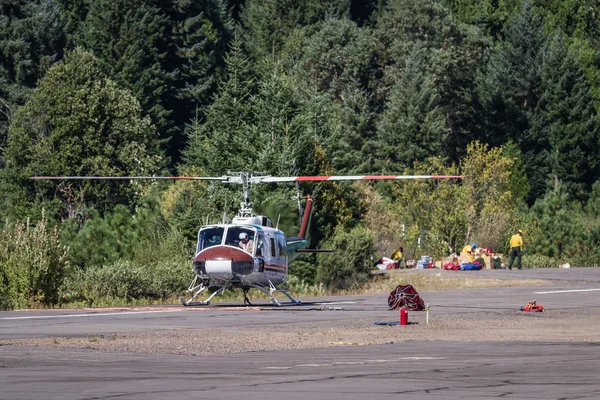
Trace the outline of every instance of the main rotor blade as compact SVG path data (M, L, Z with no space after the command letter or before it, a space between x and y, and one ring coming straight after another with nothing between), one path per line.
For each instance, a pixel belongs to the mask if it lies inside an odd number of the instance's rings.
M295 176L285 177L263 176L254 176L250 175L249 182L254 183L300 182L301 181L341 181L364 180L399 180L422 179L461 179L466 177L462 175L378 175L334 176ZM191 176L34 176L29 179L36 180L182 180L205 181L219 181L227 183L243 183L242 176L236 176L207 177Z
M230 177L226 176L220 177L205 177L183 176L34 176L29 179L38 180L206 180L230 182L235 181L236 177Z
M462 175L366 175L364 176L320 176L276 177L267 176L265 177L253 177L251 182L255 183L291 182L304 181L336 181L359 180L397 180L420 179L461 179L466 177Z

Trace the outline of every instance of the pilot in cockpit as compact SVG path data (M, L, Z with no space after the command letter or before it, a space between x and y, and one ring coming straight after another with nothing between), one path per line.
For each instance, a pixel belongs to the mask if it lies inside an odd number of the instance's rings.
M239 241L239 247L248 252L248 253L252 253L254 245L254 241L250 239L248 233L244 232L243 232L239 234L240 243Z

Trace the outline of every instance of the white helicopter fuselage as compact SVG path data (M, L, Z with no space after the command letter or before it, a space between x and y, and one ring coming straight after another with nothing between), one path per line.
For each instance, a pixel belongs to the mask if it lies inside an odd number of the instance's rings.
M228 284L234 287L252 287L256 285L268 287L281 284L286 280L288 273L288 257L285 234L280 230L273 228L269 220L263 216L244 217L235 217L232 224L218 224L205 226L200 229L198 235L198 242L193 267L195 275L209 286L221 286ZM247 235L248 239L245 243L240 236Z

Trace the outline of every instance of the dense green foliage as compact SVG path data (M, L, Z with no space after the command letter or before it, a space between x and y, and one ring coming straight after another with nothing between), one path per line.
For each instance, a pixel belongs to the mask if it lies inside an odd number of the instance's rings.
M324 242L324 246L335 249L337 252L320 254L317 258L318 260L316 272L316 279L321 282L326 286L335 290L352 289L359 287L368 280L375 253L372 235L363 228L358 227L348 231L343 228L338 228L334 233L330 240Z
M51 67L38 86L30 100L16 111L10 129L4 156L6 162L3 184L0 191L7 201L2 205L7 215L18 218L29 217L37 218L42 206L52 209L48 216L72 218L80 212L82 206L89 205L104 210L116 204L127 204L136 198L136 192L143 188L139 185L125 185L104 182L99 184L86 182L58 187L46 182L35 183L27 178L37 175L141 175L154 173L160 165L161 157L158 151L156 132L148 117L144 117L139 103L127 90L121 89L112 81L103 75L94 56L78 47L62 60Z
M56 304L60 299L60 290L69 269L68 248L60 243L58 229L47 229L46 221L42 219L35 227L20 223L4 226L0 231L0 309Z
M525 267L555 266L562 262L585 266L600 264L600 7L595 0L422 0L195 0L48 0L6 0L0 6L0 201L0 220L3 224L0 258L0 308L79 302L162 299L183 291L190 276L189 259L198 227L235 212L240 202L240 188L211 183L177 182L172 184L119 181L32 181L34 175L135 175L174 174L221 176L229 171L259 171L274 175L291 175L294 161L300 175L364 174L465 174L465 180L364 183L304 183L301 190L316 197L310 232L311 247L340 247L339 253L303 258L290 268L293 286L344 288L360 286L375 260L402 244L409 259L425 255L443 256L469 243L506 252L511 233L518 228L525 230ZM251 188L255 208L279 220L290 236L299 228L292 185L266 185ZM25 250L40 246L39 260Z

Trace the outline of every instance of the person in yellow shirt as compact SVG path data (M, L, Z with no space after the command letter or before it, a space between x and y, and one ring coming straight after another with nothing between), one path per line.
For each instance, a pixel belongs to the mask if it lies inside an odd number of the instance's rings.
M474 254L476 249L476 245L474 242L473 244L464 246L463 250L462 248L462 253L467 253L469 260L469 262L474 262L475 260L475 256Z
M516 266L520 271L522 268L521 261L521 257L523 242L522 236L523 234L522 230L518 230L515 234L511 236L510 242L511 252L510 261L508 267L509 270L512 270L512 266L515 260L517 260Z
M400 247L394 251L392 255L392 259L398 263L398 268L403 267L403 250L404 252L403 247Z

